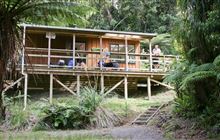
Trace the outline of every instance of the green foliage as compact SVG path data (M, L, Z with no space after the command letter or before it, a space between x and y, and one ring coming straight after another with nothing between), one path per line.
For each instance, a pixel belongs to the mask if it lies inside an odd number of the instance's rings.
M219 97L220 91L219 76L220 70L218 64L219 60L219 56L217 56L213 63L208 63L200 65L190 64L189 62L185 61L179 64L175 64L175 71L172 71L169 76L166 77L165 81L173 83L177 92L178 97L175 101L176 105L175 112L179 115L188 118L197 118L200 125L206 128L210 128L215 125L220 123L219 107L220 107Z
M171 71L170 71L168 75L168 76L165 77L164 82L173 84L178 97L181 98L183 93L180 90L182 79L187 75L189 67L188 64L189 66L189 62L183 60L182 62L174 62L173 66L172 64L172 69L175 69Z
M84 87L81 92L80 95L80 100L79 105L85 108L86 110L86 112L94 112L99 105L100 107L100 103L103 101L104 97L98 93L98 91L96 89L88 87Z
M105 136L97 134L84 133L82 134L70 133L62 131L63 132L53 132L55 133L48 131L38 131L36 132L18 132L14 132L0 133L0 139L3 140L112 140L114 139L110 136Z
M48 114L46 115L48 116L44 118L43 122L47 123L50 126L52 126L52 128L63 129L68 129L73 128L77 129L86 127L83 125L89 122L89 121L87 117L87 112L83 112L80 107L74 106L63 105L57 104L59 105L52 105L43 109L44 113Z
M220 50L220 43L219 39L220 35L219 25L220 21L219 15L220 11L220 5L219 1L214 1L196 0L192 1L178 0L177 3L180 12L178 13L180 18L175 22L175 27L173 32L177 40L176 42L182 49L183 55L186 60L176 65L174 71L166 79L174 84L177 92L178 93L178 97L176 101L178 105L175 111L182 116L187 117L192 117L197 118L199 123L208 128L220 123L220 118L218 114L219 110L219 104L220 86L219 82L220 76L219 58Z
M173 42L174 38L168 33L164 33L166 34L160 34L156 37L151 40L152 42L152 44L153 46L157 44L158 45L159 45L161 49L163 54L170 55L176 55L178 54L175 47L173 46Z
M8 110L8 116L7 120L4 121L7 121L8 125L9 123L11 127L14 128L19 127L25 124L27 121L30 115L30 113L25 111L20 111L23 109L21 104L19 103L14 104L16 105L10 105L10 110Z
M0 69L1 73L0 78L0 93L3 88L3 81L5 80L5 76L7 71L6 69L9 64L9 60L11 63L11 69L15 71L15 64L17 61L15 56L19 49L23 47L20 38L21 33L18 24L24 22L39 24L39 23L47 25L57 25L72 26L73 24L77 24L82 27L86 25L86 20L85 20L90 13L91 8L87 6L81 5L73 0L34 0L36 1L30 0L1 0L0 3ZM5 108L1 99L0 101L0 118L4 118L5 114Z
M175 108L174 113L175 113L183 117L190 118L195 117L197 114L198 116L197 111L196 113L194 109L196 108L195 105L196 105L193 101L191 96L189 95L183 95L182 98L176 98L174 104L175 102Z
M174 33L177 39L178 43L182 46L185 53L187 59L192 63L200 64L213 62L214 59L219 55L220 51L219 47L220 43L219 39L220 35L219 24L220 20L219 16L220 10L220 3L217 1L204 1L196 0L192 2L190 1L178 0L178 4L181 11L180 15L180 19L176 21L176 27ZM193 49L193 53L188 53L188 52Z
M90 2L90 5L95 8L97 12L90 18L91 23L90 27L95 28L107 29L114 30L133 31L146 32L152 32L165 33L170 31L173 23L175 19L175 12L176 14L175 7L176 3L175 0L166 0L162 1L148 0L143 0L139 1L133 0L119 0L115 3L111 3L110 1L106 0L101 1L95 0Z
M78 3L74 1L62 1L56 0L58 1L43 1L36 3L36 7L29 9L31 10L26 11L25 16L23 19L23 22L27 23L48 25L67 26L72 26L85 27L88 23L87 18L92 14L94 10L90 7L85 4ZM31 14L36 13L37 16L34 16Z
M44 124L45 123L53 128L60 129L77 129L86 128L88 124L89 125L93 118L93 114L100 105L103 100L103 96L98 93L96 89L87 87L84 87L80 95L79 99L79 103L80 104L76 105L69 103L60 103L47 106L43 108L43 112L47 115L43 120Z

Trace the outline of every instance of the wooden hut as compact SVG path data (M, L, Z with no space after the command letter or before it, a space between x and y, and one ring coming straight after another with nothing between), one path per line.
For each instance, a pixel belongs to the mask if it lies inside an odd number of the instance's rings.
M100 91L107 94L117 88L121 87L124 91L124 96L127 100L129 88L134 88L140 85L146 85L149 99L151 96L151 82L162 84L160 81L169 69L169 65L175 57L168 55L157 56L157 60L160 64L160 68L156 70L153 67L152 59L153 57L152 52L151 39L157 35L152 33L127 32L117 31L75 28L51 26L31 25L24 24L20 26L23 28L23 49L20 57L21 59L18 70L23 76L14 83L14 84L24 78L24 105L26 108L27 102L27 90L33 88L41 88L48 89L50 98L50 102L52 102L53 92L54 88L59 85L74 95L79 95L82 82L86 82L90 77L98 77L98 82L100 86ZM107 48L110 54L110 59L112 63L117 63L117 67L106 67L97 63L104 61L103 51ZM149 41L149 53L141 53L140 42L143 41ZM79 61L85 62L85 68L78 65ZM76 90L75 92L72 86L70 86L74 83ZM104 91L106 87L108 87L108 91ZM48 88L44 88L45 84ZM68 63L72 60L71 64ZM49 81L46 84L45 81Z

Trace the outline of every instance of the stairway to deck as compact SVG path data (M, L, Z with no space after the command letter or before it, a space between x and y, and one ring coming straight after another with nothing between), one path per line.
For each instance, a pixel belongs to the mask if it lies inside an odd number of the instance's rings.
M164 104L160 105L154 106L150 106L150 108L148 108L145 112L141 113L134 121L133 120L131 124L142 125L147 125L150 120L157 114L164 105Z

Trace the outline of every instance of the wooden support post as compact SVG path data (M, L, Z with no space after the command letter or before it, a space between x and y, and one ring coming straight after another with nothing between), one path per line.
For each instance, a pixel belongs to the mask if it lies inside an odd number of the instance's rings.
M100 83L101 81L100 85L101 83L101 94L105 93L104 92L104 76L105 75L101 74L101 78Z
M100 70L104 69L102 68L103 64L102 63L103 57L102 52L103 54L103 47L102 36L100 36L100 58L99 62L100 60L99 66L100 64Z
M49 99L50 103L52 103L53 93L53 74L50 74L50 90Z
M24 24L23 28L24 26L23 32L23 36L22 45L23 43L22 52L22 64L21 68L22 70L22 74L24 74L24 69L25 55L25 44L26 40L25 42L26 38L26 27Z
M149 60L150 68L149 66L149 71L152 72L152 66L153 68L152 63L152 46L151 39L149 39L149 51L150 55Z
M24 80L24 109L22 110L25 110L27 106L27 95L28 81L28 74L24 74L25 79Z
M73 58L72 57L73 60L73 70L75 67L75 62L76 64L75 57L75 41L76 43L75 38L75 34L73 34L73 43L72 41L73 45L72 47L73 51L72 49L73 53L73 56L72 54Z
M112 91L120 85L124 80L123 78L121 81L120 81L116 84L110 89L104 94L106 95Z
M78 73L77 78L77 94L79 97L80 93L80 75Z
M129 62L128 58L129 60L128 53L128 45L127 36L125 36L125 55L126 53L125 60L126 64L125 67L125 71L128 71L128 60Z
M128 98L128 86L127 79L127 75L125 75L124 80L124 96L127 101Z
M148 95L148 99L151 100L151 87L150 76L147 77L147 81Z

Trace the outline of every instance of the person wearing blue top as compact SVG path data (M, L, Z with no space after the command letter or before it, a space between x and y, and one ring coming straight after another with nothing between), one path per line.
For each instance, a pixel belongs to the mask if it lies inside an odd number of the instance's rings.
M70 59L68 62L68 66L67 64L68 68L73 68L74 64L75 66L73 59Z

